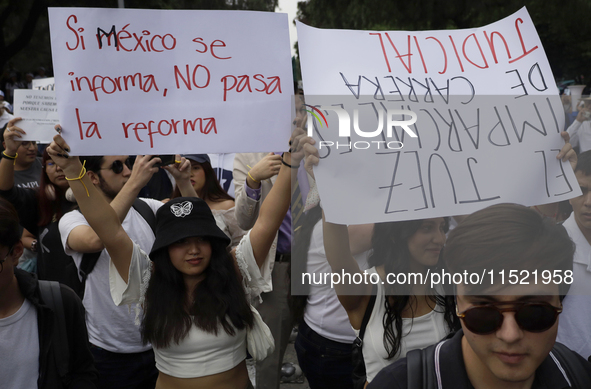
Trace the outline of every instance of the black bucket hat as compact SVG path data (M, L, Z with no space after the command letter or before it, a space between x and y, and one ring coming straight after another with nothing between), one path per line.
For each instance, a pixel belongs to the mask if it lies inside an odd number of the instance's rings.
M156 214L156 219L155 240L151 252L152 253L173 243L181 239L197 236L222 240L227 247L230 244L231 240L217 225L214 217L209 207L204 200L193 197L180 197L172 200L160 207Z

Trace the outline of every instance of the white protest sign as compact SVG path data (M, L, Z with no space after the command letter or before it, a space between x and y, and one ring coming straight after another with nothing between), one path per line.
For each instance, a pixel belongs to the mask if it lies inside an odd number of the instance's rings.
M287 15L267 12L110 9L77 8L49 8L49 14L54 71L63 134L75 155L160 154L193 153L254 152L286 149L291 127L293 86Z
M561 201L581 194L570 165L556 161L556 155L564 143L559 134L563 130L564 114L552 73L539 38L527 10L523 8L511 16L482 28L459 30L404 32L329 30L312 28L298 23L298 33L303 83L309 115L321 160L315 173L327 220L338 223L351 224L415 219L467 214L496 203L510 202L532 205Z
M27 133L19 140L31 140L38 141L42 143L50 143L56 133L54 129L55 125L59 123L57 104L54 90L14 89L14 116L23 118L15 124Z
M39 90L55 90L55 81L53 77L49 78L35 79L32 80L32 89Z

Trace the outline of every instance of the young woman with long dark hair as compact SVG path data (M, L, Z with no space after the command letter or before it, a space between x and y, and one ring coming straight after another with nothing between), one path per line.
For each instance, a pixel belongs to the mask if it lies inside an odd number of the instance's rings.
M234 204L234 200L221 186L212 167L210 157L206 154L185 154L181 156L189 160L191 164L191 183L197 194L201 198L205 200L210 209L230 209ZM177 186L173 193L172 198L181 196Z
M420 349L437 342L458 326L459 322L455 316L451 299L443 296L443 291L429 288L428 285L406 283L402 284L389 282L391 275L415 273L427 274L428 269L434 270L439 261L439 255L445 243L448 226L448 218L436 218L399 222L375 223L372 241L373 251L368 260L368 274L376 273L381 281L376 284L376 297L366 329L362 348L368 383L384 367L405 356L407 352L413 349ZM342 244L334 245L335 241L348 238L346 234L346 227L325 222L324 227L326 255L334 272L336 268L344 268L353 273L360 272L358 267L354 270L351 254L347 255L348 247ZM340 294L339 299L346 310L353 328L358 330L368 309L372 285L365 285L367 295L352 296Z
M156 215L156 238L149 258L125 233L115 213L90 182L79 159L67 155L69 148L58 134L48 149L50 156L63 168L83 214L104 244L111 257L110 278L112 295L116 304L141 303L144 309L141 331L144 341L152 343L156 357L156 365L160 372L156 388L201 388L242 389L251 387L246 368L246 333L260 317L250 306L243 284L256 289L260 274L258 267L264 260L290 204L291 166L297 168L304 152L285 153L283 166L273 189L263 204L257 221L232 254L226 249L230 239L217 227L207 204L201 199L187 197L174 199L160 208ZM298 138L292 136L292 148L299 150L298 143L304 135L303 130ZM188 180L188 174L180 179Z
M26 229L39 238L35 246L37 254L37 272L39 279L58 281L78 291L80 284L72 258L64 252L59 233L58 222L63 215L74 208L76 204L66 200L65 193L69 185L62 170L51 159L45 150L42 156L42 171L39 189L18 188L14 184L14 163L9 157L15 156L21 142L18 140L21 135L25 134L23 130L13 125L21 119L15 118L9 122L4 134L4 140L6 145L5 156L0 163L0 195L13 204L17 210L21 224Z
M372 252L368 260L368 279L379 279L377 283L362 283L358 285L335 285L335 290L341 303L345 309L352 326L358 333L366 313L370 314L363 340L362 350L367 382L371 381L382 368L405 356L408 351L423 348L439 341L459 325L453 306L453 299L443 296L443 291L434 290L425 285L409 282L402 284L389 282L391 275L415 273L425 274L438 265L440 253L444 246L449 223L448 218L438 218L375 224L372 237ZM347 226L324 222L324 243L327 259L334 273L358 274L363 275L350 250ZM307 168L318 163L318 152L310 146L306 164ZM373 307L369 308L373 287L376 299ZM356 387L363 387L363 382L356 382Z

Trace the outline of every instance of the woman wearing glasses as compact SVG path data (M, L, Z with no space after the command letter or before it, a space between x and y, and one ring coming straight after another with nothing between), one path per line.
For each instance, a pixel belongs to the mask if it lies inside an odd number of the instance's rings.
M141 330L143 340L153 344L159 375L156 388L199 388L242 389L251 388L245 363L247 331L256 325L258 314L250 308L243 284L247 285L246 291L262 281L258 268L264 260L290 204L291 167L297 167L303 155L302 151L292 154L285 152L283 166L273 189L263 204L255 226L243 239L232 255L227 249L229 239L216 225L211 211L203 200L191 197L177 198L160 207L156 215L155 241L149 258L127 235L115 213L91 182L78 158L67 157L68 147L59 134L48 148L51 157L63 167L78 201L82 213L103 242L111 257L110 274L111 295L117 304L141 303L144 309ZM300 138L295 138L292 147L296 148ZM187 164L184 160L183 172ZM186 174L183 179L189 181Z
M14 124L21 118L14 118L8 124L4 134L5 149L2 153L2 159L0 163L0 196L6 199L14 205L18 212L21 225L39 239L34 244L37 255L37 271L39 279L59 281L77 291L80 286L80 282L76 274L75 267L71 257L65 254L60 237L58 223L62 216L74 208L75 204L65 199L65 192L69 186L61 169L50 159L48 154L44 151L41 162L43 167L40 179L39 189L18 188L15 184L15 168L19 152L24 149L18 140L25 132Z

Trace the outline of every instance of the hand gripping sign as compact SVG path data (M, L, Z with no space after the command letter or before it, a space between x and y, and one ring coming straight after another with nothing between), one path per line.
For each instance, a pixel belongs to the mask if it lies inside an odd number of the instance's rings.
M297 23L303 83L308 110L308 132L316 138L320 161L315 174L327 221L343 224L356 224L468 214L495 203L508 202L535 205L561 201L581 194L569 164L555 158L564 143L560 136L564 123L564 114L552 73L539 38L527 10L523 9L491 25L473 29L434 31L362 31L317 29Z
M49 8L49 14L56 89L59 105L59 114L64 136L75 154L100 155L252 152L284 150L291 131L293 86L287 16L283 14L263 12L63 8Z

